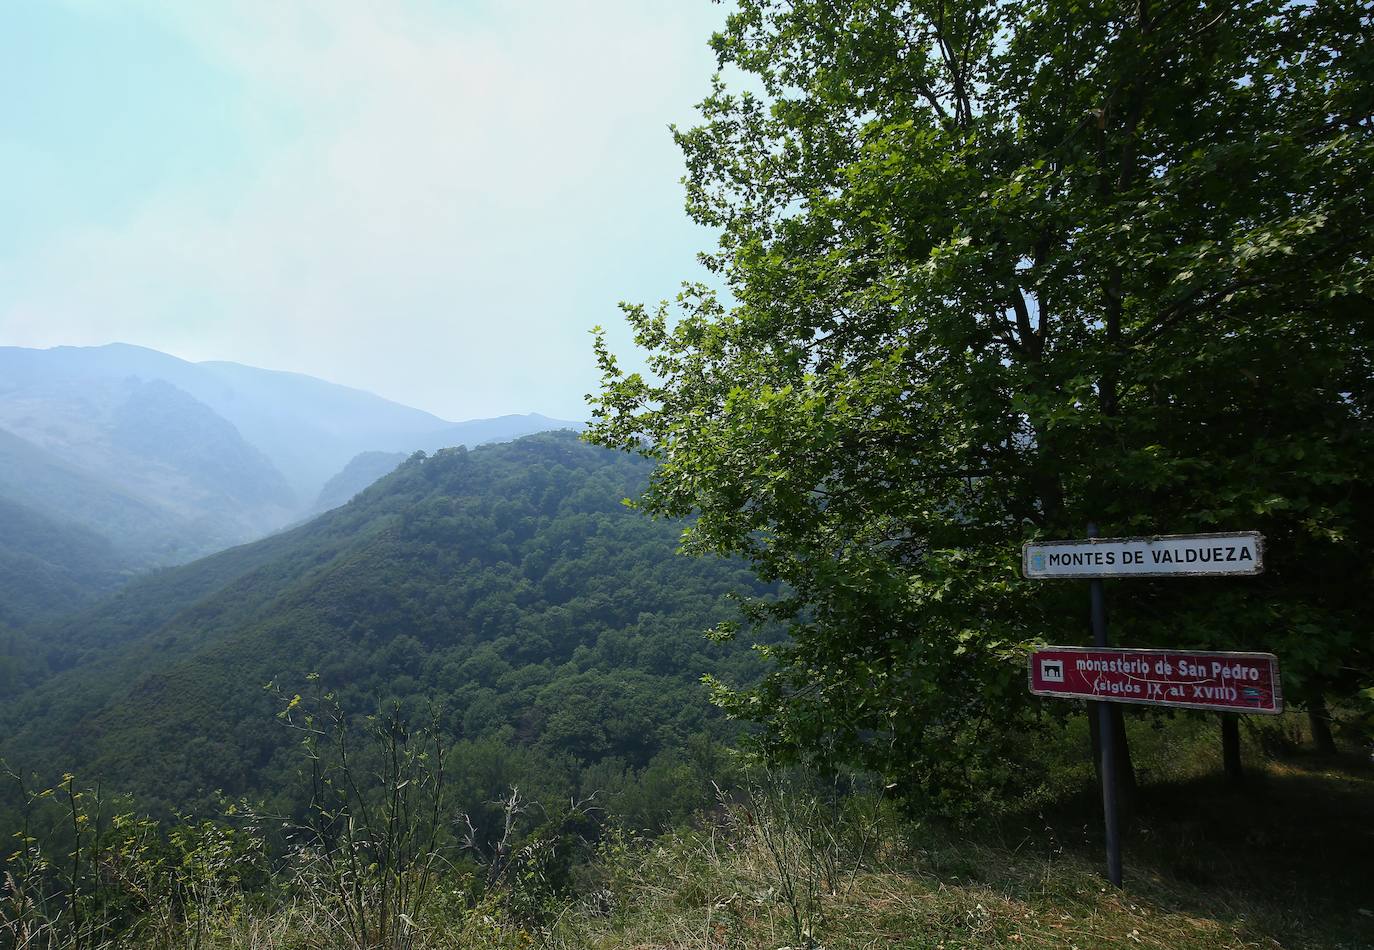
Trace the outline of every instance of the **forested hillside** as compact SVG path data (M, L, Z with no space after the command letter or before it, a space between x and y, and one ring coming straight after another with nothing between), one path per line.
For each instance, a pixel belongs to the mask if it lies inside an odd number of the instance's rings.
M107 539L77 525L65 524L19 504L0 498L0 625L19 626L33 618L69 610L115 588L123 579L123 560Z
M5 705L0 755L20 769L71 770L135 794L150 807L176 808L207 804L211 792L287 795L296 758L290 733L276 720L282 701L266 684L309 695L308 673L352 712L366 713L395 702L413 713L435 700L446 733L467 740L492 739L531 750L527 761L557 769L570 789L583 768L635 769L708 729L709 703L697 679L707 671L747 680L759 670L747 647L711 644L697 634L733 613L730 591L761 592L751 574L732 562L674 557L680 526L645 519L623 508L620 499L641 490L648 466L560 433L479 449L416 456L351 502L294 531L140 580L113 598L42 633L48 677Z

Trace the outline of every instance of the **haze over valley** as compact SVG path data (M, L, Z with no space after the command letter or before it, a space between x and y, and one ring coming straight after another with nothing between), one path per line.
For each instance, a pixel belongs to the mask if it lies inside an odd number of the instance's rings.
M345 502L413 452L507 440L539 431L580 427L580 423L528 413L458 423L354 389L306 376L222 362L192 363L138 346L114 344L98 347L0 348L0 518L10 529L0 534L0 589L19 591L35 573L45 580L21 600L34 608L70 604L147 569L178 564L254 539ZM21 609L11 600L4 609L16 620Z

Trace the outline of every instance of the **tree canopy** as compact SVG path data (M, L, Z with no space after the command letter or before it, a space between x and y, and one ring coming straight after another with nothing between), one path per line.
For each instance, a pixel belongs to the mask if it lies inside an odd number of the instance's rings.
M297 736L276 722L285 696L325 690L355 719L396 707L409 722L426 722L432 711L477 785L463 799L474 808L516 785L549 801L596 790L644 828L692 797L712 801L705 779L668 797L651 790L739 730L711 707L698 682L703 672L750 680L763 665L741 645L709 643L699 631L733 614L732 593L763 594L764 588L740 562L674 557L680 527L639 519L619 502L642 487L648 464L584 444L572 433L556 433L474 449L419 453L347 504L288 532L137 580L89 609L12 639L0 626L0 763L49 781L67 770L127 793L156 813L214 812L215 794L268 796L284 813L302 807ZM7 837L6 805L15 788L0 780L0 837ZM6 669L17 659L28 661L15 676Z
M1368 633L1374 433L1371 410L1374 47L1368 5L1356 1L1113 0L743 0L711 42L720 66L748 77L738 92L717 75L696 127L674 131L686 159L687 212L720 236L704 259L725 289L688 284L673 305L624 307L649 371L626 373L601 337L596 346L603 374L591 439L644 453L661 463L638 504L656 515L696 515L689 548L747 555L765 579L785 581L788 597L754 606L749 618L786 618L793 635L758 688L718 687L718 699L736 714L765 722L776 749L864 764L933 788L997 776L995 762L1033 707L1025 695L1022 651L1036 641L1080 642L1087 636L1083 593L1071 584L1033 586L1017 576L1019 545L1032 537L1079 537L1092 520L1108 535L1258 529L1268 538L1268 570L1260 580L1124 582L1111 592L1116 630L1138 646L1268 649L1279 654L1290 697L1312 703L1374 683Z

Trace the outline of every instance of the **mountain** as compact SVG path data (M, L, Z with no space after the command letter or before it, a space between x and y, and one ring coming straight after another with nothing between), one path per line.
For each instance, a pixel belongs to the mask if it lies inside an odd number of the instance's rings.
M0 400L0 531L0 623L15 629L59 612L73 610L143 570L188 560L265 534L293 509L291 493L279 473L222 418L167 382L128 379L91 381L82 386L36 384Z
M270 681L308 696L310 672L351 711L370 712L382 701L415 710L433 698L442 702L441 723L450 735L516 747L568 774L595 767L638 767L714 722L697 678L708 670L733 678L753 676L760 663L743 644L707 642L702 630L735 614L730 591L758 592L757 582L741 564L676 556L681 526L648 520L619 504L641 487L650 469L640 460L583 444L573 434L546 434L498 445L413 456L349 503L293 530L136 581L109 599L42 631L49 677L0 703L0 757L21 768L72 769L166 808L204 805L215 788L231 795L274 793L287 786L295 740L276 718L281 702L262 687Z
M193 363L143 347L117 343L95 347L58 347L42 350L0 346L0 404L24 398L30 390L66 387L80 391L98 380L161 380L179 389L232 425L246 442L258 450L280 471L297 499L296 515L308 511L325 482L357 455L367 451L404 452L506 440L535 432L581 426L574 422L551 419L535 414L456 423L360 390L300 374L269 370L223 361Z
M246 438L265 452L286 475L304 505L313 500L323 484L356 455L365 451L409 452L440 447L428 437L452 424L434 415L378 397L370 393L296 373L266 370L229 362L193 363L206 381L193 383L204 401L240 429Z
M114 482L113 473L88 471L10 432L0 429L0 498L56 523L83 528L99 536L113 547L122 563L133 568L186 561L198 554L195 540L196 529L191 523L157 501L137 496Z
M340 504L393 467L353 461L362 453L387 453L399 459L415 451L509 439L535 432L579 425L532 414L454 423L367 393L298 374L272 371L226 362L192 363L142 347L114 344L98 347L60 347L44 350L0 346L0 498L62 525L86 529L115 548L117 577L147 567L177 564L263 536L321 510L316 504L327 481L324 508ZM30 584L48 593L19 601L34 606L53 601L51 568L78 586L84 576L78 564L40 563L18 554L0 559L0 589L18 590ZM73 606L108 588L98 584L66 602ZM24 610L11 610L13 623L26 623Z
M180 522L187 530L180 536L188 553L204 553L260 536L280 524L297 508L290 487L268 459L241 437L236 428L198 400L165 380L131 377L71 380L33 380L20 389L12 379L0 398L0 428L72 469ZM37 490L30 479L11 479L19 492ZM108 535L97 522L87 525Z
M365 452L356 456L322 488L314 507L314 512L319 513L335 508L346 503L363 490L381 478L395 470L407 457L405 453Z
M580 431L584 426L580 423L555 419L535 413L520 415L511 415L452 424L420 440L413 450L429 452L457 446L470 447L513 440L524 436L542 432L567 430ZM407 452L370 451L358 454L322 487L311 513L317 514L343 504L377 480L395 470L408 456Z
M421 441L415 448L426 451L461 445L469 447L503 441L508 441L528 435L547 431L568 430L581 431L584 427L584 423L555 419L535 413L521 415L508 415L487 419L474 420L448 425Z
M278 372L226 362L193 363L143 347L117 343L95 347L58 347L42 350L13 347L0 348L0 403L37 387L83 389L100 380L160 380L175 386L223 418L280 470L302 506L313 500L325 480L361 451L376 449L400 450L451 424L433 415L385 400L369 393L295 373Z

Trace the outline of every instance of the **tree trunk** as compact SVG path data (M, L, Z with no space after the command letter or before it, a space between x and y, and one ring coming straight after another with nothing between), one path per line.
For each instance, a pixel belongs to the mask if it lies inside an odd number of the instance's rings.
M1223 771L1227 784L1238 785L1243 781L1243 773L1238 725L1239 719L1235 713L1222 713L1220 717L1223 755Z
M1315 691L1307 703L1309 720L1312 736L1318 752L1324 755L1335 755L1337 750L1330 726L1330 715L1322 695L1319 691Z

